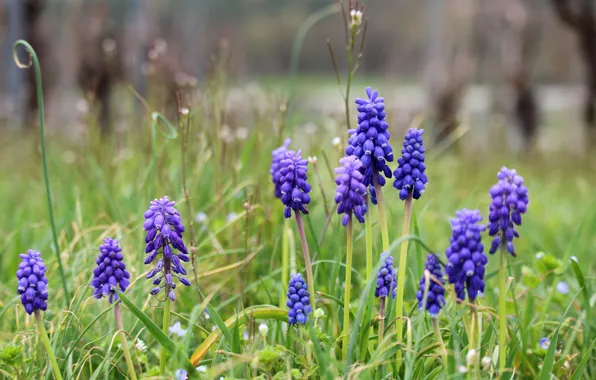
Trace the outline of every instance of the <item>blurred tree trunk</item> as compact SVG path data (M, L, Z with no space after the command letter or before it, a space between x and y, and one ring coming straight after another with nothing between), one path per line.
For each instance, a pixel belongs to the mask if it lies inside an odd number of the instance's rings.
M475 0L453 0L444 5L442 0L429 0L430 12L429 23L434 39L443 39L447 31L442 30L434 24L443 18L450 16L444 12L451 13L449 33L450 41L449 45L450 57L448 62L443 56L443 44L436 41L430 41L428 83L430 93L431 113L431 121L434 131L435 143L440 143L453 134L459 125L459 113L462 101L470 80L475 72L476 60L472 52L472 47L474 32L474 17L476 13L476 7Z
M512 103L509 108L510 113L515 117L516 124L522 136L525 149L530 151L534 149L539 125L539 112L531 80L531 49L534 43L533 29L529 20L528 5L525 0L501 0L501 21L502 29L501 52L501 59L506 80L513 95Z
M585 94L583 115L588 149L592 149L596 148L596 40L596 18L593 0L550 0L560 21L569 27L575 33L580 53L585 65L585 82L586 90Z

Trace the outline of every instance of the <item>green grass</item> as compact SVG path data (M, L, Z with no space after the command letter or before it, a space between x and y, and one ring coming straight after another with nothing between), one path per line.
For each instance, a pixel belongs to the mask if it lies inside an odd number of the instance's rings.
M376 335L378 299L371 315L376 334L369 336L368 350L360 338L367 304L364 225L354 224L354 268L351 306L350 359L341 358L345 246L345 230L334 212L327 229L324 200L332 211L335 187L325 157L333 169L343 150L332 145L333 136L347 137L341 119L332 130L320 129L310 136L289 125L279 134L277 107L256 112L256 103L276 104L273 98L254 99L252 117L243 121L250 131L247 138L224 142L209 102L194 104L185 162L191 214L183 198L180 136L167 140L158 132L157 143L152 151L150 114L139 120L125 120L132 126L103 142L91 134L72 140L58 133L47 138L48 161L60 250L71 298L66 309L55 256L51 250L52 242L36 135L4 134L0 139L0 204L4 216L0 221L0 377L51 378L51 369L39 341L34 324L15 297L18 254L30 248L42 251L48 270L50 300L44 320L65 378L124 378L127 372L108 301L92 299L89 284L99 245L105 236L119 238L133 280L126 297L155 323L151 327L124 306L122 311L139 377L157 375L160 344L170 344L151 330L162 324L162 304L148 294L152 284L145 280L143 215L151 199L167 195L176 200L186 226L194 230L198 279L191 288L178 288L171 323L180 322L188 332L186 336L169 335L176 348L189 357L199 346L206 348L198 364L207 368L204 378L296 377L427 378L476 377L471 366L466 374L459 372L468 351L468 336L463 324L469 308L454 303L451 296L439 319L449 356L447 365L442 365L429 317L418 312L415 296L426 251L416 239L442 255L449 242L451 219L458 208L479 208L486 219L490 199L488 191L502 165L518 168L529 189L531 202L516 242L517 258L508 259L515 299L508 299L509 365L519 378L550 378L550 372L559 378L589 378L596 375L596 363L589 353L596 325L589 314L596 271L591 258L596 241L596 208L594 194L596 177L589 161L563 154L519 157L492 152L456 153L428 148L429 189L414 204L413 232L418 236L410 243L405 293L405 311L409 311L410 323L404 323L405 346L395 342L395 323L389 315L384 342L378 348ZM326 311L313 328L287 329L277 308L287 285L281 282L283 207L273 196L269 176L270 152L287 136L293 137L292 148L303 150L303 156L318 156L317 168L309 164L309 178L313 186L310 214L305 217L317 291L323 292L316 305ZM481 348L477 359L492 355L498 340L497 289L498 256L490 256L485 297L480 300L482 319ZM389 182L384 191L391 242L399 239L404 206ZM374 246L375 263L382 250L377 209L372 209ZM290 251L295 251L298 270L305 270L294 221ZM558 339L548 351L538 347L542 336ZM170 377L184 364L171 359L167 371ZM557 293L556 285L560 280L569 283L569 294ZM403 367L395 367L395 353L405 348ZM494 367L477 372L481 378L495 377ZM266 323L270 329L266 338L258 334L259 323ZM139 337L148 345L145 351L134 348ZM208 217L202 224L194 220L199 211ZM401 144L401 135L393 133L394 148ZM572 267L569 257L576 256L579 266ZM224 332L208 336L216 325ZM155 178L150 163L156 153ZM393 255L397 256L398 244L394 244Z

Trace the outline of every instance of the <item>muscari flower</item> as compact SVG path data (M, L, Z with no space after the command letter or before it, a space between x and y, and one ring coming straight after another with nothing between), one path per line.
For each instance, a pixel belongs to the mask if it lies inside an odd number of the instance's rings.
M369 187L373 204L376 204L376 194L374 190L374 177L376 172L377 182L382 187L386 182L385 177L391 178L392 174L387 162L393 162L393 151L389 141L390 135L388 131L388 125L385 119L386 113L385 111L384 98L378 96L378 91L373 91L370 87L365 90L369 99L363 99L359 98L355 100L358 112L358 127L349 131L351 136L348 140L348 145L346 148L346 156L355 155L362 163L361 171L364 175L363 182L365 186Z
M41 257L41 253L34 250L28 250L27 254L20 254L21 262L18 267L16 274L18 281L17 291L21 296L21 301L27 313L30 314L37 310L45 311L48 307L46 302L48 298L47 285L48 281L45 275L46 269L45 265Z
M281 160L285 159L288 151L288 147L292 140L288 138L284 141L284 145L272 151L272 160L270 169L270 173L274 187L274 193L276 198L281 198L282 195L281 190L281 182L280 184L281 175L279 172Z
M393 185L399 192L399 196L401 200L406 200L410 194L415 199L419 199L424 192L428 179L425 173L426 167L424 163L425 157L425 149L422 136L425 130L414 128L410 128L405 136L402 151L402 157L398 159L398 168L394 171L395 180Z
M484 292L485 285L484 281L485 267L488 261L487 256L483 253L484 247L481 241L482 237L481 234L486 228L479 223L482 219L479 210L472 210L464 209L456 212L457 218L451 219L452 235L450 239L450 245L446 250L446 256L448 261L445 269L449 283L453 284L458 300L464 300L466 288L469 301L474 301L480 293Z
M392 297L395 298L396 294L397 279L396 278L396 272L393 266L393 257L387 252L381 253L381 258L384 262L378 273L377 286L376 284L375 296L381 298L387 297L392 290Z
M279 169L278 173L279 179L281 194L281 200L286 207L284 213L285 218L291 218L291 210L294 210L296 213L301 212L308 215L308 211L305 206L310 203L310 197L308 194L311 190L311 186L307 181L307 167L308 161L301 157L301 150L296 153L290 151L286 153L286 157L280 161Z
M366 192L366 187L363 183L363 176L359 170L363 165L356 156L348 156L340 159L339 161L342 166L335 169L335 173L338 175L335 181L338 186L336 192L335 201L338 205L337 210L338 214L345 214L342 218L342 224L346 226L353 213L359 222L364 223L364 215L367 211L364 199Z
M109 296L109 302L111 303L119 298L113 288L119 288L123 293L129 285L130 274L127 272L125 263L123 261L123 254L117 240L106 237L102 245L98 246L100 252L96 261L97 266L93 273L93 279L90 285L95 289L93 294L95 298L99 299L105 296Z
M290 325L301 324L307 324L308 316L311 311L309 296L305 279L302 276L300 272L292 275L289 282L287 296L288 299L286 304L289 309L288 314L288 322Z
M179 212L175 209L175 202L170 200L166 197L152 201L148 210L144 213L145 221L143 227L147 232L145 240L147 257L144 264L151 264L160 253L163 257L158 260L155 268L148 273L147 279L155 278L152 283L157 286L151 290L151 294L155 295L159 293L162 288L166 287L167 296L175 302L174 290L177 286L173 279L178 278L183 285L190 286L190 282L183 276L188 273L181 263L190 261L187 250L182 239L182 234L185 230L181 220ZM165 284L160 285L165 277Z
M429 271L431 275L427 297L425 306L431 317L436 317L441 309L445 304L444 294L445 290L444 286L445 282L440 262L434 254L428 254L425 266L425 271ZM419 309L422 309L424 301L424 295L426 288L426 279L424 274L420 281L420 288L416 295L419 302Z
M524 185L524 179L517 173L515 169L510 169L503 167L498 174L498 183L493 186L490 190L492 201L490 208L488 230L490 236L494 236L489 253L494 254L501 245L504 245L509 253L516 257L514 249L513 242L514 237L520 237L514 225L521 225L522 220L520 215L526 212L529 201L527 188Z

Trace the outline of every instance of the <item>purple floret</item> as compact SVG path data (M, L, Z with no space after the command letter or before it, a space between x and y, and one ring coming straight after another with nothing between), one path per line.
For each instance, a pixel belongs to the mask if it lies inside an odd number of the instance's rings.
M100 253L96 261L97 266L94 271L91 285L94 289L93 296L98 299L108 295L110 304L119 298L113 288L119 288L123 293L129 285L130 274L127 272L126 268L118 241L107 237L99 248Z
M310 305L309 294L306 282L300 273L292 275L288 285L287 299L288 298L286 305L289 309L288 314L288 322L290 325L301 324L306 324L308 320L308 316L312 310Z
M402 151L402 155L398 160L398 168L394 171L395 180L393 185L395 189L399 191L399 196L401 200L406 200L410 193L414 199L419 199L425 190L428 179L425 173L426 168L425 163L425 148L423 142L423 136L424 130L415 128L410 128L408 132L405 136Z
M21 262L18 267L16 274L18 281L17 293L21 295L21 301L25 309L28 314L33 314L34 311L39 310L46 311L48 296L47 287L48 281L45 275L46 267L41 257L41 253L34 250L28 250L28 254L20 254Z
M282 195L281 190L281 182L280 184L281 175L279 171L280 167L280 162L286 157L287 149L291 142L289 138L285 140L284 145L272 151L272 161L270 169L270 173L274 187L274 193L276 198L281 198Z
M290 151L286 153L286 157L280 161L279 172L281 196L281 200L286 207L284 213L285 218L291 218L291 210L308 214L306 207L310 202L310 197L308 194L311 190L311 186L307 181L307 167L308 161L301 157L301 150L296 153Z
M387 252L383 252L381 255L381 260L384 262L378 273L377 283L376 285L375 296L381 298L387 297L392 291L392 297L395 298L396 294L396 289L397 283L396 272L393 266L393 257Z
M366 187L363 183L364 176L359 170L362 166L362 162L355 156L342 157L339 162L342 166L335 169L337 176L335 181L338 186L336 192L335 201L338 205L337 210L338 214L344 214L342 218L342 223L345 227L353 213L360 223L364 223L364 214L367 212L364 197L366 191Z
M424 303L424 294L426 290L426 279L424 274L420 281L420 288L416 294L416 296L419 302L419 309L422 309L424 305L431 316L432 317L436 317L446 302L444 298L445 289L444 287L445 281L440 263L434 254L428 254L425 266L425 271L429 271L431 275L427 296L426 303Z

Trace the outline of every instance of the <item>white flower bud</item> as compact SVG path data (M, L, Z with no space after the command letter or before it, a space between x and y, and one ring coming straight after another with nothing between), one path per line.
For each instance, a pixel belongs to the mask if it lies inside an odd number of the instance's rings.
M264 339L268 334L269 330L268 326L264 323L261 323L258 328L259 332Z
M471 366L475 364L477 360L477 351L474 349L470 349L467 354L466 357L466 359L468 366Z
M352 28L356 28L360 26L362 22L363 15L362 11L356 9L352 9L350 12L350 27Z
M489 369L491 365L491 358L487 356L484 356L481 361L482 367L485 371Z
M325 315L325 313L323 309L322 308L318 308L315 310L314 317L316 318L320 318Z

